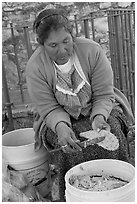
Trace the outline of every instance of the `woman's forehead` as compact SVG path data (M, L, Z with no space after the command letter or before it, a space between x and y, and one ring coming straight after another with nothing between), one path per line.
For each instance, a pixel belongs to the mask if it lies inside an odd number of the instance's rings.
M57 30L51 30L51 32L49 34L48 39L47 37L46 42L58 42L64 40L66 38L71 36L71 34L64 29L66 28L60 28Z

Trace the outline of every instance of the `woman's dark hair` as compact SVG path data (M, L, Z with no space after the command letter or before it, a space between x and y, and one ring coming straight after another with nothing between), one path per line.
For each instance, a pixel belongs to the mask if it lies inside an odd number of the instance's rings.
M37 35L37 40L39 44L43 45L45 40L48 38L49 34L52 30L57 30L64 27L66 31L72 34L72 28L71 23L70 23L64 10L60 9L48 9L44 10L40 13L39 14L36 18L33 25L33 30Z

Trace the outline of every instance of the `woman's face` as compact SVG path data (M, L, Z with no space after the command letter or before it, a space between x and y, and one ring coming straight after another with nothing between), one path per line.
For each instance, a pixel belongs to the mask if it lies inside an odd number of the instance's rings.
M66 29L63 28L59 28L61 29L51 31L47 39L45 40L44 45L45 49L47 52L50 58L54 61L59 65L63 65L64 64L68 61L72 54L73 50L73 40L71 34L64 30Z

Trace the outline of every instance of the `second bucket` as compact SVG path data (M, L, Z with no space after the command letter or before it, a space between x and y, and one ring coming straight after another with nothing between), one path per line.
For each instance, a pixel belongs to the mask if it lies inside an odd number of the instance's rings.
M5 161L13 168L23 173L26 175L30 183L32 183L36 188L40 194L44 197L49 194L50 190L51 182L50 168L49 161L49 155L46 149L42 146L39 150L35 152L34 147L34 132L33 128L22 128L24 129L20 129L9 132L3 135L2 140L2 156Z

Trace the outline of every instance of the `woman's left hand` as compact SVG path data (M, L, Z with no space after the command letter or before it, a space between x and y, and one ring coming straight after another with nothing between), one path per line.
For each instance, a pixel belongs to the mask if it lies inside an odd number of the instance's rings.
M99 132L99 131L103 129L109 131L110 133L110 127L108 123L104 120L104 116L102 115L97 115L96 117L95 115L94 121L93 119L92 126L93 130L95 130Z

